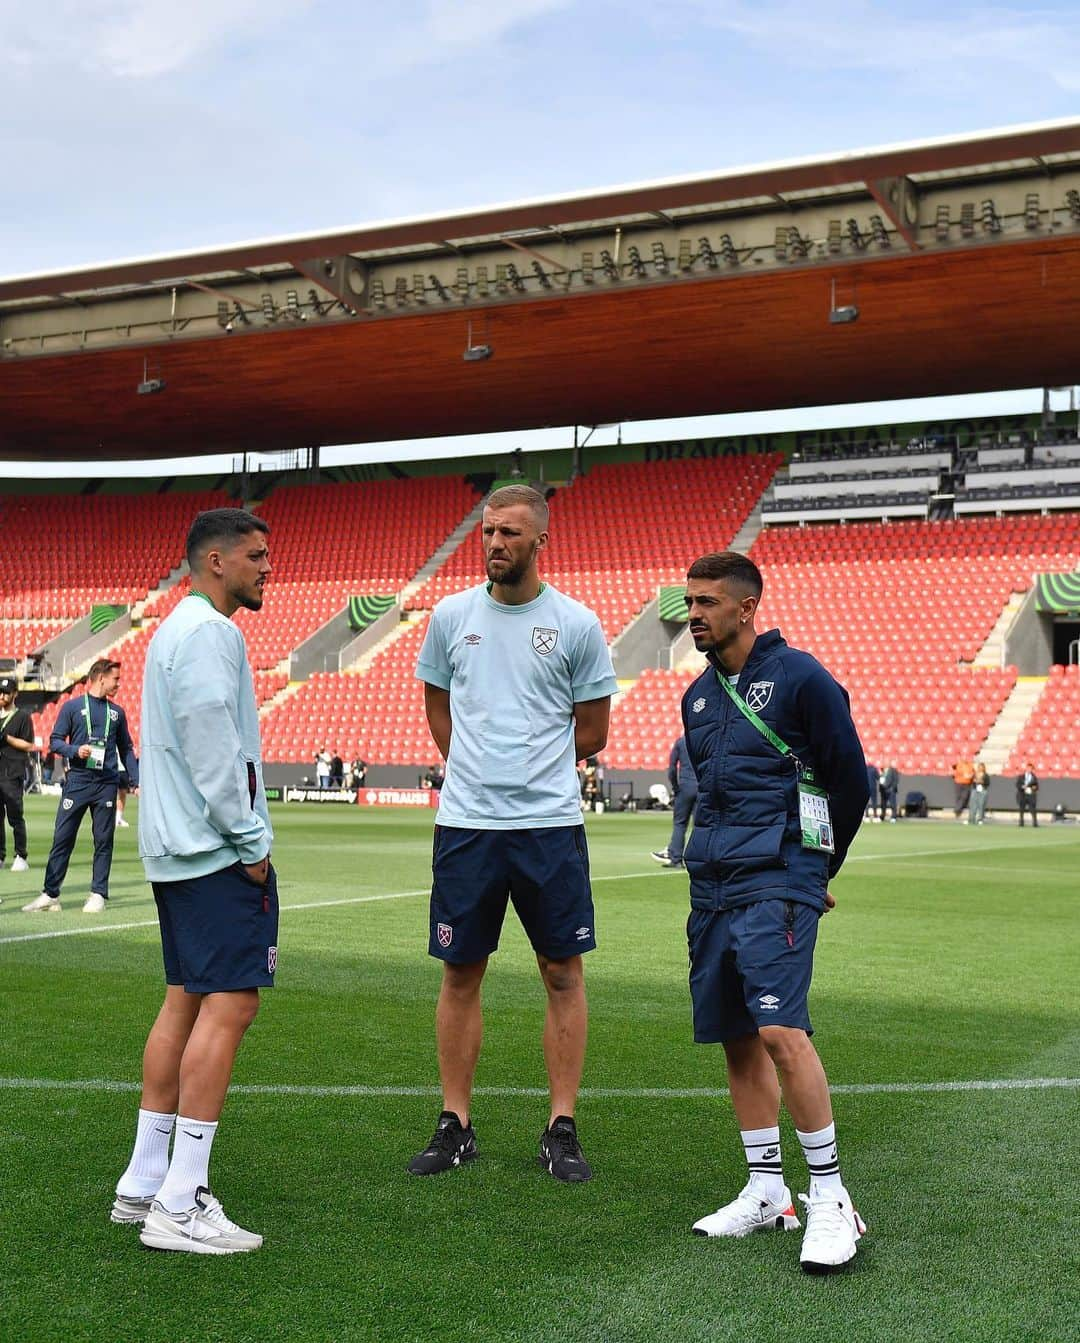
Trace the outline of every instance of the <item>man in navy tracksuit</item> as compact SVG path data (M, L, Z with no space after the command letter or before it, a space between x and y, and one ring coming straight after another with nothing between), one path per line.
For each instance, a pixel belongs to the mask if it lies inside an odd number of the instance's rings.
M781 1170L779 1119L781 1095L795 1123L811 1176L801 1263L807 1272L833 1272L852 1258L864 1227L841 1180L827 1078L812 1043L807 1004L818 919L834 902L827 889L859 827L868 796L867 768L844 690L812 656L788 646L776 630L758 635L753 622L763 587L759 569L743 555L728 552L701 557L689 568L686 594L691 634L711 665L688 689L682 703L685 736L700 789L694 827L684 858L691 882L691 912L688 925L695 1041L724 1044L731 1095L750 1171L749 1183L732 1202L693 1225L700 1235L739 1237L760 1229L795 1229L799 1223Z
M680 736L673 744L669 756L668 775L673 807L673 823L672 834L666 849L650 853L653 859L669 869L682 869L686 833L697 799L697 782L684 737Z
M94 846L91 891L82 908L85 913L99 913L106 907L115 831L115 808L119 776L118 763L123 760L132 791L138 786L138 766L123 708L110 701L120 686L120 662L101 658L90 667L84 695L72 697L60 710L51 735L50 750L69 759L69 769L58 811L41 895L24 907L24 912L60 912L60 892L85 812L91 812Z

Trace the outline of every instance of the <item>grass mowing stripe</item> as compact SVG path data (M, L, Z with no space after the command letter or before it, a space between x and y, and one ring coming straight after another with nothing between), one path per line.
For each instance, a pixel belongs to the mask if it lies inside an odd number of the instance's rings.
M1080 1078L1060 1077L1056 1078L975 1079L956 1081L840 1084L829 1087L832 1094L842 1095L919 1094L1027 1090L1074 1089L1080 1086ZM442 1095L437 1086L364 1085L236 1084L230 1087L230 1092L238 1095L296 1096L322 1098L377 1097L424 1097ZM50 1090L130 1093L140 1091L140 1083L107 1079L51 1079L0 1077L0 1090ZM727 1088L585 1088L579 1092L582 1099L645 1099L678 1100L716 1099L728 1096ZM538 1087L481 1086L474 1089L473 1095L483 1097L545 1097L549 1089Z
M0 945L151 927L158 927L157 917L153 919L116 924L106 924L0 937ZM430 895L430 886L421 889L405 891L281 905L280 913L386 901ZM592 883L604 881L636 879L657 874L651 871L611 874L591 878Z

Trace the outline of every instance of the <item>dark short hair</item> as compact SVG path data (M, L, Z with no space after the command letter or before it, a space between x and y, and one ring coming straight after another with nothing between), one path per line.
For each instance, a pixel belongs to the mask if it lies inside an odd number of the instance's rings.
M107 674L114 669L120 668L122 664L119 660L104 658L95 661L91 666L87 674L87 681L92 680Z
M244 509L234 508L220 508L199 512L190 528L186 543L186 556L189 567L193 568L206 552L215 545L232 543L253 532L269 533L269 526L265 520Z
M687 573L687 578L715 581L728 581L747 588L748 594L760 599L763 589L763 577L757 565L747 557L735 551L705 554L694 561Z

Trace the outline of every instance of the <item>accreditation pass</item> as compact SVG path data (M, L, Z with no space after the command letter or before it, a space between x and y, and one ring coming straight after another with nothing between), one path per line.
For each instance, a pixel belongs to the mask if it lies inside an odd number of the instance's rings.
M833 853L835 848L829 803L827 793L813 784L800 779L798 786L802 844L803 848Z

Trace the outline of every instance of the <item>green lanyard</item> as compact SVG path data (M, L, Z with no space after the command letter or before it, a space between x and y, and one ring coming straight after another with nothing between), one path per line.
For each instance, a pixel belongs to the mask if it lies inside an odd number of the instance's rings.
M206 594L196 589L192 588L187 595L196 597L204 601L213 608L214 605L210 597Z
M782 756L791 758L801 778L811 783L814 771L805 767L792 750L779 736L747 703L727 678L717 671L716 675L719 683L728 696L743 715L756 729Z
M93 730L92 721L89 704L89 697L88 692L84 694L83 715L85 720L88 740L92 740L93 736ZM106 701L105 714L105 724L104 733L106 746L108 744L110 720L107 702Z
M0 719L0 735L2 735L6 729L8 724L12 719L17 711L14 706L3 719Z

